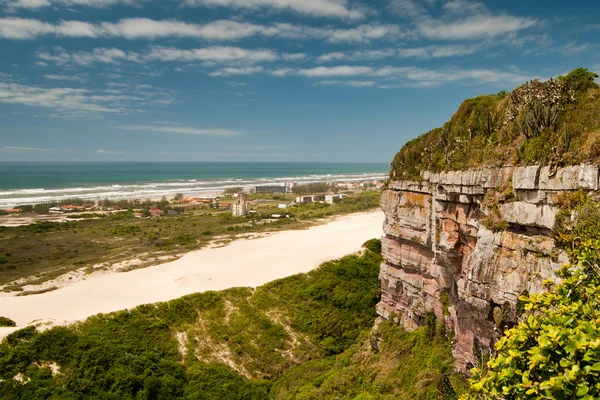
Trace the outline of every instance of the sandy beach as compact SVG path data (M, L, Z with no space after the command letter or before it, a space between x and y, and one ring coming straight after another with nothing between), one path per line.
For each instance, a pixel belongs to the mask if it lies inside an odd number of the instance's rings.
M312 227L308 229L277 232L265 237L249 240L237 240L224 247L198 250L187 254L175 261L148 268L121 273L94 276L57 290L41 294L21 297L0 298L0 316L5 316L15 321L20 328L32 323L46 322L61 324L81 320L98 313L106 313L131 308L143 304L165 301L198 292L244 286L255 287L276 279L312 270L324 261L341 257L359 250L362 243L371 238L380 237L382 232L383 213L379 210L339 217L326 224ZM0 335L6 334L15 328L1 328Z

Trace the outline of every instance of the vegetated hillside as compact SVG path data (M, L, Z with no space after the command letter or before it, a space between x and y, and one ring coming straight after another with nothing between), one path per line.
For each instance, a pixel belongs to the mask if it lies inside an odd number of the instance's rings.
M375 332L363 334L363 339L338 356L313 360L288 370L273 386L270 393L272 398L284 400L300 399L309 400L332 399L379 400L449 400L454 399L466 390L467 383L465 375L454 373L454 361L442 323L437 323L434 314L427 317L427 326L408 333L404 328L390 321L380 323Z
M564 76L544 82L536 80L527 83L508 93L503 91L493 95L485 95L466 100L447 123L405 144L393 160L390 176L392 180L410 179L419 180L421 171L428 170L437 171L466 169L488 165L494 166L501 165L538 164L558 166L600 160L600 88L594 80L599 76L583 68L579 68Z
M0 345L0 399L165 399L178 398L201 399L266 399L273 380L291 367L312 359L339 354L355 343L361 333L372 328L376 316L375 307L380 295L378 241L369 241L362 255L351 255L338 260L327 262L314 271L271 282L256 289L240 288L190 295L170 302L141 306L132 310L96 316L70 327L56 327L40 333L32 326L11 334Z

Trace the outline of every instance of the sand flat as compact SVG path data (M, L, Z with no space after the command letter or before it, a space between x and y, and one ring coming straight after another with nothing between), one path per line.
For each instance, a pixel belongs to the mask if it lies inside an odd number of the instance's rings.
M273 280L314 269L322 262L344 256L360 249L361 244L371 238L382 236L383 213L379 210L340 217L326 224L315 226L308 229L277 232L265 237L249 240L237 240L224 247L193 251L174 261L155 266L128 272L94 276L51 292L21 297L0 298L0 316L11 318L20 328L35 321L50 321L55 324L81 320L98 313L106 313L131 308L143 304L165 301L198 292L243 286L256 287Z

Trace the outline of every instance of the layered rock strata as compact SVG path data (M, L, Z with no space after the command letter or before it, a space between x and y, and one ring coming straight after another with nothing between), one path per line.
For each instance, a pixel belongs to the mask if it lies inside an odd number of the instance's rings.
M477 364L482 354L489 352L502 330L516 320L518 299L521 294L541 292L546 278L556 279L555 273L567 260L566 254L555 247L550 235L558 209L557 198L561 193L578 190L597 191L599 186L598 165L580 165L556 169L540 166L492 168L437 173L423 172L421 181L392 181L383 193L381 205L385 214L383 246L384 261L381 267L382 299L378 306L380 318L394 320L410 329L423 325L429 311L445 322L459 370L465 371ZM494 215L501 228L490 226Z

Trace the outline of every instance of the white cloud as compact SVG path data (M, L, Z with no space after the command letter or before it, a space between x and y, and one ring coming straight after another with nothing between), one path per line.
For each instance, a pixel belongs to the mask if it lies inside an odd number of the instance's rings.
M256 36L271 37L290 39L311 39L324 40L335 43L364 43L376 40L401 38L403 34L397 25L367 24L348 29L325 27L318 28L305 25L299 25L284 23L276 23L264 25L225 20L214 21L207 24L196 24L173 20L155 20L144 18L131 18L123 19L115 23L109 22L101 22L97 24L81 21L64 21L54 24L35 19L13 18L0 18L0 38L11 39L33 39L37 37L44 36L100 38L117 37L128 39L139 39L154 40L160 38L195 38L220 41L235 40Z
M319 67L308 69L298 69L286 68L270 71L269 73L276 76L302 76L312 78L358 77L360 76L373 78L392 79L398 83L381 84L381 87L389 88L396 87L430 87L458 83L464 84L495 83L516 84L531 80L531 76L515 71L508 72L491 69L464 69L453 67L434 69L430 69L415 67L405 67L385 66L378 68L367 66L356 66L345 65L332 67Z
M110 150L100 149L95 152L98 154L112 155L119 154L123 154L127 153L126 151L122 150Z
M444 22L439 20L431 19L424 20L418 24L418 31L424 36L431 39L457 40L464 39L478 39L490 37L494 37L522 30L535 26L539 23L535 19L516 17L507 15L497 16L492 16L478 15L455 21Z
M14 12L20 9L36 10L42 8L49 7L53 5L60 5L68 7L79 6L86 6L100 8L106 7L117 4L126 4L133 5L138 1L132 0L0 0L0 4L4 4L7 11Z
M36 86L30 86L11 83L4 83L0 82L0 103L19 104L31 106L46 107L75 110L80 110L102 112L120 112L124 109L114 102L114 99L110 100L99 98L94 98L94 95L87 90L83 89L63 88L47 88Z
M119 127L126 130L134 130L169 133L184 134L195 135L218 136L233 136L242 134L243 132L238 130L222 129L208 129L187 127L169 126L136 125L124 125Z
M434 18L428 15L421 16L417 20L416 28L419 34L427 38L449 40L464 40L488 38L515 33L538 25L539 21L531 18L514 16L505 14L495 14L483 3L467 0L449 0L443 6L444 14L439 18Z
M201 5L212 7L226 7L236 9L249 9L254 10L265 9L269 9L277 11L291 11L306 15L320 17L332 17L348 19L360 19L365 17L365 11L357 8L350 8L347 0L185 0L185 3L191 6Z
M154 61L173 62L189 62L198 61L202 62L207 66L221 65L242 66L247 66L260 63L271 62L282 59L287 60L300 60L302 56L296 54L280 56L276 53L267 49L259 49L251 50L237 47L225 46L217 46L193 49L182 49L173 47L151 46L144 53L128 52L114 48L97 48L89 52L82 52L68 53L59 47L55 53L43 52L36 55L45 62L52 62L58 65L76 64L82 66L90 66L96 63L111 64L117 65L123 62L145 63Z
M53 34L56 29L54 25L33 19L11 18L2 18L0 21L0 37L10 39L30 39L44 35Z
M271 74L271 75L279 77L283 77L296 74L296 70L292 68L281 68L274 70L268 72Z
M6 0L1 2L9 7L7 8L14 9L22 8L29 9L36 9L50 6L51 2L48 0Z
M260 66L256 66L254 67L230 67L219 69L210 73L209 76L229 76L250 75L264 72L264 68Z
M149 60L174 61L202 61L216 63L230 63L235 62L239 63L252 64L262 62L270 62L278 59L277 54L270 50L259 49L257 50L250 50L237 47L227 47L223 46L193 49L188 50L170 47L165 47L157 46L151 48L149 53L143 56L144 59Z
M340 86L363 87L370 87L375 85L377 81L362 81L352 80L348 81L328 80L320 81L313 84L313 85L318 86L325 86L329 85Z
M309 77L319 77L342 76L347 76L368 75L372 74L374 70L370 67L360 66L336 66L334 67L319 67L308 69L302 69L297 71L298 75Z
M307 59L308 55L304 53L283 53L282 56L283 60L288 61L303 61Z
M0 146L0 151L19 152L50 152L55 151L55 149L43 148L26 147L12 146Z
M75 75L70 76L68 75L60 75L46 74L45 73L44 78L52 80L59 80L74 81L79 82L83 81L83 78L79 76Z
M584 44L569 43L562 48L562 52L567 55L575 55L585 51L589 50L590 46L590 45L586 43Z
M343 52L336 52L323 54L317 58L317 62L323 63L344 60L356 61L367 60L375 60L394 57L401 58L414 58L421 59L442 58L465 55L473 54L479 50L482 46L474 45L469 46L463 45L433 45L429 46L412 48L393 48L374 50Z

